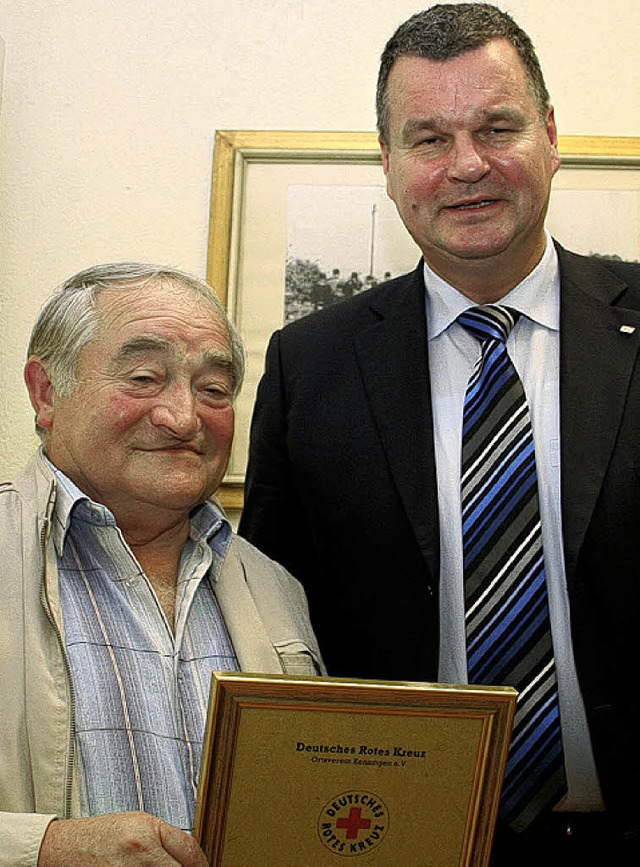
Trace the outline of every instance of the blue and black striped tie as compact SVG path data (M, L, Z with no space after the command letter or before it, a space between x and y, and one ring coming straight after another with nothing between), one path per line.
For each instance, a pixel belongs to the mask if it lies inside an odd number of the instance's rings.
M468 675L470 683L511 685L519 694L501 804L501 818L517 831L525 829L543 809L556 803L566 790L557 687L550 627L538 495L534 446L529 412L523 385L506 350L506 341L520 314L503 306L487 305L471 308L458 317L458 322L481 341L481 353L467 386L463 418L461 486Z

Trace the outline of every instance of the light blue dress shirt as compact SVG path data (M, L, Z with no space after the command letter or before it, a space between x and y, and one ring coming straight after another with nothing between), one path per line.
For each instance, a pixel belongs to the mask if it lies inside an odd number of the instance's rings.
M506 346L524 385L531 412L539 483L541 519L553 643L558 679L563 740L569 792L560 806L563 810L589 811L603 808L582 698L577 679L571 639L569 604L564 567L560 486L560 413L559 409L560 281L557 254L549 236L544 256L531 274L499 302L523 313L510 336ZM460 492L460 464L463 406L467 382L481 350L479 341L454 320L474 303L440 278L425 263L426 307L438 491L441 562L440 587L440 681L455 683L467 683Z
M53 540L58 554L58 575L65 642L75 696L75 727L82 815L95 815L126 810L143 810L189 832L193 825L201 755L212 670L238 670L239 665L213 590L232 534L228 522L212 503L203 503L191 516L190 535L183 552L177 582L175 628L168 622L149 581L121 533L110 510L86 497L65 475L52 466L59 483L54 512Z

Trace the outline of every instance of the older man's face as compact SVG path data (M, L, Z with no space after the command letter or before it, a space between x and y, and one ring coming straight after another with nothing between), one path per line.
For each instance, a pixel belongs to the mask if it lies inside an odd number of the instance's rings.
M184 287L155 285L136 292L105 290L97 298L102 321L99 336L81 352L78 374L79 384L71 396L53 398L52 424L46 448L49 458L87 495L111 508L118 520L127 515L144 514L150 507L183 515L208 497L218 487L227 466L233 433L231 354L227 332L210 304Z

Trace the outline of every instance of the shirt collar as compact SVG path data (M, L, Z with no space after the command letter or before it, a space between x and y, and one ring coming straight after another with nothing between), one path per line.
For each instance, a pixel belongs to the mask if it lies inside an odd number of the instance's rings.
M559 304L560 288L559 264L556 250L550 235L546 232L546 245L544 253L539 263L529 275L503 298L500 303L517 310L533 321L551 330L558 331L560 322ZM432 340L447 329L463 311L474 305L472 301L436 274L424 261L424 278L426 289L426 304L428 339Z
M109 526L117 527L116 519L107 507L94 501L80 490L71 479L54 465L44 454L43 456L57 480L56 496L53 516L52 539L58 556L62 556L66 539L73 520L77 520L103 527ZM223 551L226 547L231 531L230 525L225 515L213 500L207 500L192 511L190 522L190 538L195 542L206 542ZM217 535L221 537L214 542L213 540Z

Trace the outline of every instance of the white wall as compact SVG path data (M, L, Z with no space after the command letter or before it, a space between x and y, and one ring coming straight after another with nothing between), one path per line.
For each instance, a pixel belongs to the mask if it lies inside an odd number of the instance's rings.
M125 258L166 262L204 275L213 136L217 128L374 130L373 92L380 50L396 25L422 6L414 0L94 0L0 0L0 35L7 45L0 125L0 476L6 477L24 462L36 443L21 372L28 335L38 307L56 283L88 264ZM556 109L561 134L638 136L640 97L640 4L633 0L512 0L506 7L534 38Z

